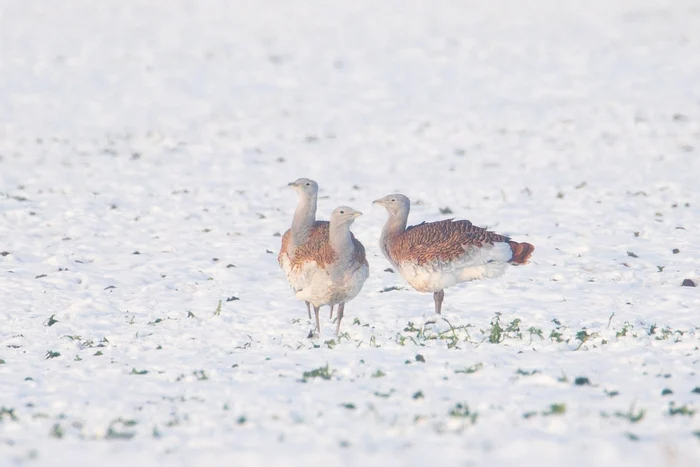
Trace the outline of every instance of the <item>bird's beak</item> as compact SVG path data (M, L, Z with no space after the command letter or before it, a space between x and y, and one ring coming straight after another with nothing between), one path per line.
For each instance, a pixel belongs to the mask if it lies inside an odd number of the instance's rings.
M372 204L382 205L384 204L382 199L377 199L373 201Z
M362 215L363 215L363 213L359 211L355 211L353 214L353 218L356 218Z
M291 182L287 184L289 185L288 186L292 187L296 187L299 185L295 182Z

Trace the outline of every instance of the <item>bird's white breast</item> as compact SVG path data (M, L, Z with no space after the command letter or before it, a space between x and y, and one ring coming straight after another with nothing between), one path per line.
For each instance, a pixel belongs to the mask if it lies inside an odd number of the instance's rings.
M309 284L316 280L316 276L323 275L323 271L314 260L303 263L301 267L294 267L287 254L283 254L281 260L281 267L285 274L291 287L296 293L301 290L308 288Z
M458 283L475 280L498 277L504 273L512 256L512 251L507 243L500 242L495 244L481 247L471 247L466 249L464 254L450 261L441 261L437 259L420 265L415 262L409 260L398 262L397 267L400 273L412 287L419 291L426 292L433 292L445 289Z
M336 268L332 267L324 268L305 266L301 269L307 270L304 288L296 292L296 298L308 301L316 306L333 305L350 301L358 295L369 274L368 264L356 265L352 267Z

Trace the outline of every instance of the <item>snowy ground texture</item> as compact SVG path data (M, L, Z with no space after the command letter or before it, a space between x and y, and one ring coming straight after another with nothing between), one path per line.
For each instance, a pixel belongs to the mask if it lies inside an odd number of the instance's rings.
M0 465L283 465L696 466L700 464L700 304L697 288L680 286L685 279L699 280L697 233L700 229L700 3L686 0L502 1L231 1L0 0ZM537 246L533 262L498 279L451 288L446 291L444 320L432 325L432 296L412 291L381 256L377 242L385 214L370 201L398 190L415 200L411 221L461 217ZM334 206L347 204L365 212L353 229L367 249L372 273L360 295L349 304L339 339L324 308L321 337L312 339L304 305L294 300L275 259L281 234L289 225L296 200L286 183L304 175L320 183L319 217L327 219Z

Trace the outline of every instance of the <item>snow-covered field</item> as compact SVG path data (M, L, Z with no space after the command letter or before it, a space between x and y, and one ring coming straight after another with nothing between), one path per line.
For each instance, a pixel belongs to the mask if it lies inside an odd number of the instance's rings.
M680 286L684 279L700 280L697 234L700 225L700 2L684 0L504 1L248 1L0 0L0 465L253 465L700 466L700 301L697 288ZM412 222L462 217L537 246L531 265L511 268L503 278L447 289L442 322L423 326L433 315L432 296L416 292L388 268L377 244L385 213L370 201L397 190L413 198ZM320 182L319 218L327 219L333 207L344 203L364 212L352 228L367 249L371 274L360 295L347 306L340 338L323 308L322 336L312 339L304 305L294 299L275 260L281 233L288 228L297 199L285 184L304 175Z

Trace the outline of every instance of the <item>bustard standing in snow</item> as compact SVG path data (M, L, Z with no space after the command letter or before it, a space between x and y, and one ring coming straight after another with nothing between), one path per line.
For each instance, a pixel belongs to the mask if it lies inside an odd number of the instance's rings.
M297 249L295 256L300 261L299 272L305 277L303 286L296 289L296 297L309 303L313 306L316 322L316 329L320 334L319 308L325 305L338 305L336 334L338 334L344 313L345 304L357 296L369 274L369 267L363 246L351 233L350 226L361 213L349 207L341 206L332 212L326 238L314 234L309 241Z
M415 225L407 228L407 221L410 208L410 200L402 194L390 194L372 203L386 207L389 217L383 229L379 245L384 255L413 288L421 292L433 292L436 313L440 314L444 297L444 289L461 282L501 276L509 264L526 264L535 249L532 244L514 242L509 238L476 226L466 220L453 221L452 219Z
M287 278L290 285L295 291L304 286L306 278L301 266L306 259L302 256L298 258L295 253L301 247L310 242L313 243L328 236L328 221L316 221L318 185L315 181L305 178L301 178L287 184L296 190L299 200L295 210L291 228L286 231L282 238L281 247L278 257L278 261ZM311 318L310 303L305 301L309 319ZM331 308L331 317L332 319L333 308Z

